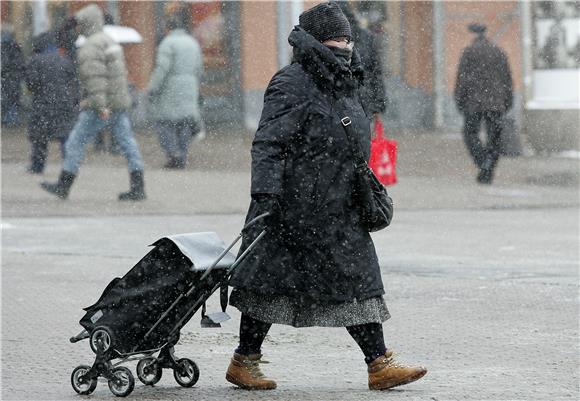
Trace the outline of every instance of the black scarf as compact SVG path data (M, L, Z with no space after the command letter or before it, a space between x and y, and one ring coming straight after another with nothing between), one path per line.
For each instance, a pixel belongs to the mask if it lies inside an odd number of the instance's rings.
M328 89L336 91L352 91L358 87L362 82L364 75L359 55L357 49L353 49L351 57L349 62L348 58L350 51L346 49L330 48L317 41L314 37L297 25L290 34L288 40L293 49L293 62L299 62L307 72L312 75L317 84Z

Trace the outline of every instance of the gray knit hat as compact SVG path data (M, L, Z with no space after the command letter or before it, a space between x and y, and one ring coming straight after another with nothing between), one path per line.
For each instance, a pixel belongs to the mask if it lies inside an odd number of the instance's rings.
M319 41L323 42L329 39L340 37L346 37L351 38L351 28L349 22L336 2L320 3L312 8L302 13L299 17L299 25L306 31Z

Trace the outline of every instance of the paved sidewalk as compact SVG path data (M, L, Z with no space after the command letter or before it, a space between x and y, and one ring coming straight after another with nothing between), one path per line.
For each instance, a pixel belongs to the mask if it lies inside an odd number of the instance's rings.
M237 390L226 382L223 376L236 341L239 312L230 307L233 320L217 330L201 329L196 315L184 329L176 355L194 359L201 368L201 380L191 389L179 388L168 370L158 385L148 389L139 382L129 400L242 400L415 401L470 400L574 401L579 399L578 297L579 235L578 159L541 156L502 159L494 186L476 185L475 173L459 135L399 135L399 183L389 189L396 203L395 220L390 228L373 234L392 318L384 326L388 346L400 352L402 361L426 364L430 373L418 383L380 394L366 390L366 370L359 350L343 329L297 329L275 325L265 343L266 358L272 362L263 369L280 383L277 391L259 393ZM104 381L90 397L78 397L70 387L70 373L75 366L92 362L94 357L86 341L72 345L67 339L80 330L81 308L95 302L109 281L123 274L148 251L147 245L160 237L173 233L214 230L227 242L240 230L249 201L250 138L235 135L212 137L191 148L191 165L184 171L162 171L163 158L155 138L141 133L138 138L146 161L147 201L127 204L116 201L117 193L129 187L125 161L118 156L96 154L91 150L67 201L61 201L43 192L38 185L41 180L55 180L61 166L55 154L44 176L31 176L25 172L28 144L22 132L6 131L2 133L2 369L1 400L114 400ZM215 295L209 305L210 312L220 307Z
M38 184L44 180L56 181L61 165L54 145L49 166L43 177L26 174L28 144L22 131L7 131L2 133L2 211L4 216L108 215L227 213L245 213L249 202L250 137L246 135L223 135L219 137L210 137L198 144L192 144L188 169L180 171L161 170L164 160L156 140L152 135L139 134L138 138L146 163L145 178L148 201L140 203L121 204L116 199L117 193L128 189L128 175L123 157L94 153L90 146L88 156L73 187L68 202L63 202L41 190ZM578 188L580 169L580 160L545 156L502 158L497 171L497 177L492 186L482 186L475 182L476 170L469 158L459 135L411 134L399 137L398 184L389 189L398 209L472 209L525 208L575 206L579 204Z
M394 400L415 401L469 400L576 401L578 397L578 225L570 208L527 210L468 210L400 211L392 227L373 235L379 255L387 303L393 317L384 324L386 341L405 362L425 364L430 373L420 382L382 394L366 390L366 370L359 350L343 328L296 329L275 324L264 345L265 358L273 363L263 366L265 372L280 381L278 390L261 394L237 390L224 380L225 371L238 337L239 311L229 307L233 319L220 329L200 329L198 314L182 331L182 339L176 349L177 356L195 359L201 370L200 382L192 389L181 389L167 370L158 386L149 389L138 382L130 400L199 400L360 401ZM169 233L215 230L225 241L231 241L243 222L243 214L224 215L4 218L2 257L2 400L82 400L70 387L70 373L76 365L91 363L94 358L87 341L70 344L67 339L80 331L81 308L94 303L110 280L123 274L148 251L147 244ZM91 400L113 400L105 382L100 382ZM209 311L220 310L217 295L208 304Z

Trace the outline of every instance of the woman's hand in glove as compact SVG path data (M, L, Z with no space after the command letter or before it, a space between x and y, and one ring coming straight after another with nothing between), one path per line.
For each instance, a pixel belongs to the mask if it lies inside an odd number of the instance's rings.
M255 202L255 211L254 216L256 217L266 213L269 215L256 222L256 226L261 230L268 228L272 228L278 224L280 219L281 208L279 198L277 195L271 194L255 194L251 196Z

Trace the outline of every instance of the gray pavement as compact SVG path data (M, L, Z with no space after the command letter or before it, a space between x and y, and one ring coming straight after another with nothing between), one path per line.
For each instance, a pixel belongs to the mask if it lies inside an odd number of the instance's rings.
M389 229L373 234L383 273L387 301L393 317L384 326L388 346L396 350L404 362L425 364L430 372L423 380L394 391L377 393L366 390L366 371L360 352L343 329L296 329L275 325L265 343L265 358L273 363L264 366L265 372L279 381L279 389L265 393L250 393L233 388L223 378L236 338L239 313L230 308L233 319L220 329L201 329L198 315L185 327L176 354L194 359L201 368L201 379L193 389L179 388L168 370L156 388L146 388L138 382L130 398L160 400L575 400L579 399L578 296L579 238L578 209L578 160L543 156L502 159L494 186L479 187L458 135L398 135L400 147L399 183L390 190L396 202L396 218ZM81 308L94 302L111 278L122 275L147 252L147 245L169 233L214 230L228 242L241 227L249 198L249 137L209 138L192 151L192 163L186 171L168 172L161 170L162 159L152 136L139 136L147 164L146 179L149 199L143 203L126 205L116 202L116 193L126 188L128 179L122 158L89 154L68 202L53 199L38 189L38 181L58 176L58 163L55 157L44 178L25 174L26 143L19 132L2 132L2 400L79 400L68 382L73 367L92 362L93 356L86 341L71 345L67 339L80 330ZM89 399L114 399L104 381ZM210 310L218 309L217 299L211 299Z

